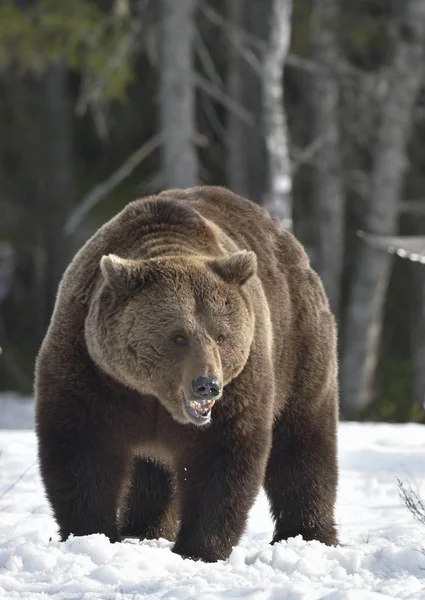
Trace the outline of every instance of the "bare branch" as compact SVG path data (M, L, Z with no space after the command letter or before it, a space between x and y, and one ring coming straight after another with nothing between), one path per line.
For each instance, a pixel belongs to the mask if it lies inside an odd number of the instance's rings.
M33 463L29 465L15 481L7 488L0 495L0 500L4 498L24 477L32 468L36 465L37 461L34 461Z
M332 139L333 131L329 130L325 135L321 136L316 139L310 144L298 152L297 155L293 156L292 165L292 172L294 176L297 171L305 164L310 162L319 151Z
M224 87L224 83L218 71L217 70L211 55L198 30L196 33L196 43L195 45L197 53L209 77L219 88ZM225 128L221 123L213 103L208 94L203 94L204 104L204 111L212 129L220 139L225 139Z
M260 77L262 68L261 61L252 49L253 46L260 53L264 52L266 45L265 41L243 29L221 15L206 3L202 3L201 7L206 17L214 24L222 28L227 35L229 40L247 62Z
M108 62L100 75L95 80L90 82L86 76L82 91L76 107L76 113L80 116L85 114L88 105L97 99L104 88L107 84L111 75L123 62L131 51L135 46L142 30L143 26L143 22L139 13L139 17L133 19L131 27L126 36L121 39L116 50ZM150 0L144 0L143 4L138 12L141 13L145 10Z
M76 108L76 112L78 116L84 115L89 104L98 98L108 82L112 73L121 65L132 48L142 29L142 23L139 21L135 21L127 35L121 40L116 51L108 62L100 75L94 81L90 82L86 79L82 94L78 100Z
M249 126L254 127L255 125L255 118L251 113L221 90L211 82L196 74L192 75L194 82L201 90L209 95L241 119L245 123Z
M251 67L255 73L260 77L262 73L262 67L261 60L257 56L253 50L246 44L245 44L243 40L237 36L232 36L230 40L232 44L241 55L244 59Z
M90 109L97 134L99 138L103 142L109 141L109 133L107 117L104 111L104 104L99 98L90 100Z
M131 174L136 167L140 164L162 144L162 134L158 134L152 137L130 156L126 160L111 176L101 183L95 185L76 208L70 215L65 223L64 230L67 235L72 235L80 224L91 210L107 195L114 189L127 177Z
M364 239L369 245L375 248L385 250L402 258L406 258L414 262L425 263L425 236L392 236L369 234L361 230L356 233L360 238Z
M202 2L200 7L205 17L213 24L220 27L228 34L231 39L237 36L261 52L264 52L266 45L265 41L253 34L238 26L237 26L214 9L206 2Z
M201 100L204 111L207 119L212 130L220 140L224 140L226 137L226 129L219 117L217 113L216 108L213 103L211 99L208 94L203 94Z
M142 181L140 186L138 186L138 193L144 196L159 193L164 187L164 179L161 170L160 170L148 176Z
M289 54L287 58L286 63L288 66L301 69L310 72L338 76L351 76L363 78L376 78L377 73L369 73L367 72L352 66L348 62L341 59L331 65L327 65L293 54Z
M418 493L413 489L411 484L404 484L401 480L397 478L399 494L401 499L413 516L420 524L425 525L425 505L424 501L420 498Z
M398 203L398 209L400 213L414 214L419 215L425 215L425 197L421 198L413 199L403 201Z
M211 55L198 30L196 32L196 38L195 47L200 60L205 69L206 72L211 80L215 82L215 84L220 85L224 85L221 77L215 65Z
M237 26L214 9L206 2L202 2L201 9L205 17L213 24L223 29L235 46L240 50L245 47L243 54L246 58L249 51L251 57L248 62L256 70L252 57L256 57L249 47L254 48L263 54L267 45L266 41L240 27ZM335 75L340 75L362 77L373 77L374 75L356 68L349 64L348 62L341 59L331 67L303 57L293 54L288 54L286 58L286 64L291 67L300 69L311 72L318 72L327 73L331 72Z

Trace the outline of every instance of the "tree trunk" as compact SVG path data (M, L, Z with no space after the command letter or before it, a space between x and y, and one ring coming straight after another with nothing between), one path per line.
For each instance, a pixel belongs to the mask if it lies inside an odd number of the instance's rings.
M407 165L406 146L409 138L414 104L422 81L425 23L425 2L421 0L407 0L398 8L402 13L398 25L398 38L394 45L392 62L387 72L385 97L381 101L381 112L374 157L374 164L371 176L370 196L364 223L366 232L381 235L393 235L397 228L397 208ZM390 255L361 240L358 247L345 321L343 349L341 367L341 390L342 412L346 418L356 418L372 401L372 385L377 363L383 308L390 270Z
M415 305L410 316L411 350L413 373L413 396L416 404L425 410L425 306L425 267L422 265L413 265L411 270L415 294Z
M246 162L243 150L244 146L244 129L246 126L233 112L227 111L227 123L226 148L227 152L226 169L226 178L228 187L234 192L243 196L247 196L247 192L245 166ZM244 59L241 54L229 38L227 42L228 50L228 67L226 84L228 96L241 105L243 104L244 77L243 79ZM243 16L246 9L245 0L234 0L228 4L228 20L235 28L243 28Z
M255 123L254 127L250 127L231 111L227 111L226 124L227 131L226 150L226 182L229 188L236 192L257 202L262 203L267 185L267 174L268 168L264 134L262 87L261 77L244 56L242 39L237 47L229 38L228 51L227 94L250 113L254 117ZM266 41L269 27L271 0L263 0L259 3L245 0L233 0L227 3L228 9L228 19L236 28L240 28L253 35L260 41Z
M66 63L62 62L48 68L41 82L41 124L40 138L44 147L39 184L39 200L40 212L43 216L39 230L39 251L35 256L42 256L44 268L42 285L44 289L45 303L42 322L46 323L50 318L59 281L75 250L74 237L63 236L63 228L66 217L76 204L76 186L71 117L71 110L68 85L68 71Z
M10 222L7 232L7 238L13 248L16 262L11 281L10 291L1 306L0 324L6 356L5 368L12 377L16 378L18 388L26 385L25 374L31 386L32 366L28 359L38 347L48 326L60 278L74 251L73 238L67 238L62 234L63 221L75 203L75 179L70 100L67 68L64 63L50 66L36 76L8 75L7 84L2 89L2 121L4 138L2 152L10 165L5 172L4 188L6 192L4 200ZM13 348L20 348L14 358Z
M339 82L335 74L335 66L338 62L340 54L337 41L339 0L314 0L313 19L311 31L311 58L326 68L311 73L308 87L312 118L311 137L310 144L322 139L320 150L315 153L312 161L311 184L316 233L316 244L314 250L314 266L323 282L334 313L338 318L340 306L341 279L344 251L344 194L340 159L341 155L339 121Z
M288 138L283 95L283 70L290 43L292 6L292 0L274 0L271 12L269 38L263 64L263 115L265 127L266 143L269 160L269 180L268 191L264 205L274 217L281 221L284 227L292 231L292 185Z
M43 335L48 325L55 300L58 283L75 249L72 238L63 235L62 230L66 216L72 209L76 200L76 191L71 120L71 108L69 104L68 73L66 64L62 62L48 67L43 74L17 83L18 93L22 96L23 105L21 109L24 114L20 124L21 141L25 143L21 158L27 187L18 192L26 195L30 189L31 198L26 200L28 215L33 225L30 239L25 250L31 254L33 284L32 295L33 300L29 309L34 311L33 321L39 338Z
M160 124L164 139L162 157L162 180L164 188L183 188L198 185L198 164L195 143L195 92L192 75L193 65L193 43L195 30L194 15L197 0L162 0L162 56L160 90Z

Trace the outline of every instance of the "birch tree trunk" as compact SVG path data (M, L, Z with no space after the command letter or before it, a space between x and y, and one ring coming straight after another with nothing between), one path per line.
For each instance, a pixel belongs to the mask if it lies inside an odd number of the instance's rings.
M267 150L269 159L269 179L268 192L264 205L273 216L282 222L285 228L292 230L292 185L288 137L284 105L283 82L283 70L290 43L292 7L292 0L274 0L272 4L268 44L264 55L263 68L263 110Z
M398 37L393 49L393 57L387 73L385 97L381 101L381 112L374 157L374 165L371 177L370 196L365 221L365 232L381 235L393 235L397 227L397 207L407 166L406 146L409 139L414 104L422 81L423 69L425 25L425 2L421 0L406 0L398 7L401 13L398 25ZM345 322L341 370L341 398L343 415L348 418L356 418L372 401L372 385L377 363L383 308L390 270L390 256L361 239L358 247Z
M193 42L195 31L194 16L197 0L162 0L162 48L160 94L160 124L163 135L162 170L163 188L170 188L176 187L183 188L198 185L198 163L195 145L195 92L192 75L193 65Z
M338 62L340 53L337 38L339 10L339 0L314 0L310 50L312 59L326 68L311 73L308 89L312 115L311 144L321 140L320 150L314 154L312 161L312 176L313 212L315 217L316 239L314 266L322 280L335 316L339 316L340 302L341 278L344 250L344 199L343 184L340 160L341 155L339 123L339 81L335 74L335 66Z

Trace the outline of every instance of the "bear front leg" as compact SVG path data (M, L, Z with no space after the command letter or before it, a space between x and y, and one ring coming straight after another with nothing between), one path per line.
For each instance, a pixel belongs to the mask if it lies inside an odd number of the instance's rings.
M283 414L274 426L272 450L269 458L264 486L270 502L271 512L275 522L275 529L272 544L301 534L305 541L316 540L328 545L334 545L338 543L334 515L334 508L336 497L338 475L336 449L336 412L333 408L335 402L331 401L321 412L312 415L304 414L293 420L290 414Z
M252 428L243 435L243 425L238 432L232 432L227 439L214 440L211 430L203 432L197 444L182 455L179 463L178 482L181 498L181 525L173 551L185 557L210 562L227 559L242 534L246 523L248 513L254 502L262 483L271 435L259 429L253 432Z
M47 495L59 527L61 540L65 541L71 534L79 536L103 532L113 543L120 540L117 518L117 512L123 486L128 472L129 458L121 447L108 437L106 429L102 430L102 424L86 422L83 427L80 423L72 430L60 426L60 422L40 418L38 427L40 468Z

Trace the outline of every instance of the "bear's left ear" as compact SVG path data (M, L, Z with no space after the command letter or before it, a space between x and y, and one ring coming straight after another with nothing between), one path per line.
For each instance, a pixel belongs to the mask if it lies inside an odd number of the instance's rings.
M257 271L257 255L252 251L243 250L234 254L229 257L214 260L210 264L211 268L223 279L227 282L242 285L248 281Z
M102 256L100 263L101 272L109 287L117 291L134 291L139 288L143 287L146 283L148 278L148 268L144 261L138 261L122 258L113 254Z

